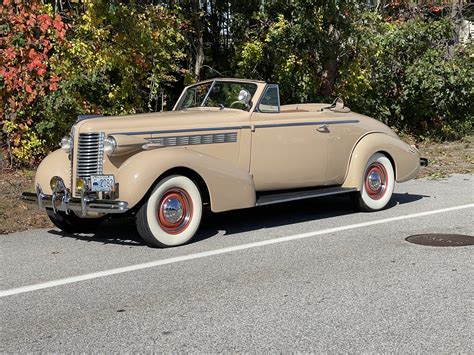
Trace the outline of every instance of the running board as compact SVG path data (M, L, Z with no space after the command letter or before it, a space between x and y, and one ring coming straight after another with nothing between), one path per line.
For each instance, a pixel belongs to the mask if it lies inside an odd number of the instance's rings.
M323 188L307 190L303 190L290 192L284 192L269 194L262 195L257 198L256 206L261 206L292 201L313 198L332 195L349 193L358 191L355 188L329 187L331 188Z

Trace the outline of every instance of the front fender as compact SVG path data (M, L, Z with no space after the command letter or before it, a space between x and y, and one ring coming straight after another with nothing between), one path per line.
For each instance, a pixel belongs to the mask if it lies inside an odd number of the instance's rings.
M394 164L395 178L397 182L403 182L414 178L417 174L420 168L420 156L418 151L396 137L382 133L371 133L361 138L353 150L350 161L345 180L342 186L353 188L362 189L363 178L365 167L369 158L374 154L378 152L384 153L389 156Z
M61 149L58 149L49 154L40 164L37 169L35 177L35 187L38 183L41 186L42 190L45 194L52 194L52 190L50 186L50 181L53 176L58 176L62 178L67 184L70 180L71 173L70 169L71 165L68 154Z
M158 178L170 169L184 167L192 170L201 176L208 188L212 211L218 212L255 206L256 197L253 181L248 172L244 171L225 161L197 152L185 148L159 149L141 152L132 156L121 165L116 176L119 187L120 200L128 201L130 209L140 202Z

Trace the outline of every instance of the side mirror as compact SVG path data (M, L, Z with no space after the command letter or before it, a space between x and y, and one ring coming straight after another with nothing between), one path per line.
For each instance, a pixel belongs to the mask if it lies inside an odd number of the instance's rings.
M249 106L250 98L251 100L251 95L249 91L245 89L241 89L238 96L238 101L245 105L247 107Z

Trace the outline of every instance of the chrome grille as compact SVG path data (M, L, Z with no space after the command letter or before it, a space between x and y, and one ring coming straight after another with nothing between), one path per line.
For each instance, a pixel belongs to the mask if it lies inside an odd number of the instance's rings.
M77 178L84 178L89 177L92 175L98 175L102 174L103 166L103 159L104 133L80 133L78 140L78 145L76 153L77 164L76 167Z

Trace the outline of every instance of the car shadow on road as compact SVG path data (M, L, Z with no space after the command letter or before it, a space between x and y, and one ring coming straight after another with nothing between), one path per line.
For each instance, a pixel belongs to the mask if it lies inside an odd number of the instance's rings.
M194 239L195 242L206 239L210 236L215 235L220 231L224 231L224 236L229 236L250 231L290 225L309 221L320 220L357 213L351 200L348 196L338 195L290 202L254 208L218 213L209 213L203 221L201 229L202 233L197 235ZM405 194L394 193L392 198L387 207L390 208L400 205L414 202L430 196L404 193Z
M68 233L55 229L47 231L52 235L59 236L62 238L72 238L79 241L94 242L105 244L115 244L133 247L141 246L145 246L136 229L134 218L128 218L124 219L116 219L104 221L94 233Z
M217 213L208 212L204 214L201 228L191 243L195 243L212 237L224 231L224 238L241 233L317 220L321 220L356 213L350 198L346 196L334 196L314 199L302 200L260 207ZM49 234L68 238L73 238L81 241L123 245L134 247L145 245L138 234L133 217L126 219L114 219L104 222L96 232L89 234L72 234L50 229ZM392 198L387 208L392 208L396 206L414 202L431 196L403 193L394 193Z

